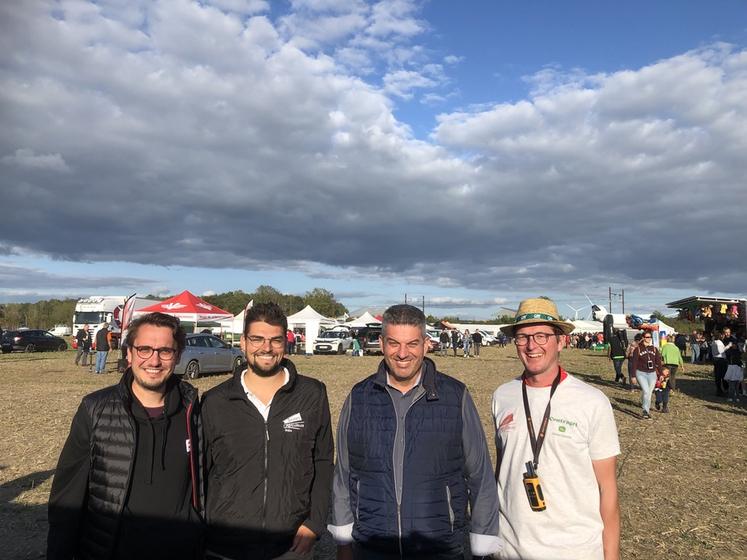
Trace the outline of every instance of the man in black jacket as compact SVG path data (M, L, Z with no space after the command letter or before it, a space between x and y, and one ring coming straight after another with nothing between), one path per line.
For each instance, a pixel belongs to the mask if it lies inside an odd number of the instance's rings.
M89 325L85 324L76 334L77 350L75 360L75 365L78 365L82 356L82 366L88 366L88 356L90 348L90 342Z
M87 395L79 407L57 466L49 501L48 559L135 559L139 560L173 558L202 559L201 502L200 484L197 476L202 466L199 456L197 390L171 375L185 345L185 335L176 318L153 312L132 322L127 337L129 367L118 384Z
M333 466L333 447L329 408L325 385L318 381L298 374L293 363L285 358L287 319L278 305L270 303L255 305L246 312L241 347L247 358L248 368L234 372L233 377L205 394L202 405L206 471L207 559L256 560L309 558L315 541L324 529L327 515Z

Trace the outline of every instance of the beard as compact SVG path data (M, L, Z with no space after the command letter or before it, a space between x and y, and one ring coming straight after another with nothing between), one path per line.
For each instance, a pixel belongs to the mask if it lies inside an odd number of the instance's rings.
M151 391L159 391L165 388L172 376L170 375L159 381L155 381L151 382L141 378L140 376L133 374L133 381L139 386L144 389Z
M253 373L259 377L267 378L275 375L279 372L283 370L282 364L282 360L275 364L274 364L267 368L262 368L256 363L247 362L248 367Z

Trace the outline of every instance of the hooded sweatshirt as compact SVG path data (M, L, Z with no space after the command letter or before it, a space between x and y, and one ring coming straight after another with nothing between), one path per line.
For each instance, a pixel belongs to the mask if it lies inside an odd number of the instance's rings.
M173 540L180 541L179 558L198 558L201 540L200 521L191 504L192 483L190 479L187 446L186 410L182 402L177 380L171 379L164 406L156 409L147 409L132 395L131 408L138 436L129 495L122 514L117 553L117 558L170 558L177 554ZM171 539L163 537L171 535Z

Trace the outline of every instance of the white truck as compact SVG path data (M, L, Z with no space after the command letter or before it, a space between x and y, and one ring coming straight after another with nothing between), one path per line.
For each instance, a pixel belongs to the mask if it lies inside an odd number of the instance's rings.
M119 346L119 339L121 335L121 316L127 296L92 296L78 300L76 304L73 317L73 327L72 331L73 341L73 347L77 348L76 333L88 323L90 336L94 337L97 331L102 328L104 323L109 323L112 336L112 340L115 347ZM133 308L133 312L158 302L157 300L142 298L136 298Z

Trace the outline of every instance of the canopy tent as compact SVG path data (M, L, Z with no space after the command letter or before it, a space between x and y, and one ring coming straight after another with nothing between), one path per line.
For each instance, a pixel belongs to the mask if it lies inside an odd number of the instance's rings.
M152 312L159 312L177 317L181 320L194 323L194 332L197 332L199 322L219 322L222 324L233 319L233 314L217 307L205 301L186 290L181 293L173 297L166 300L138 310L135 314L137 316Z
M381 323L381 321L377 319L367 311L362 315L355 319L345 323L346 326L353 328L364 327L371 323Z
M292 330L295 328L303 328L305 332L305 354L312 354L315 342L321 325L330 326L338 324L336 320L328 318L320 314L308 304L304 309L288 317L288 327Z
M575 326L572 333L576 334L589 333L593 334L603 331L603 323L596 321L578 320L569 321Z

